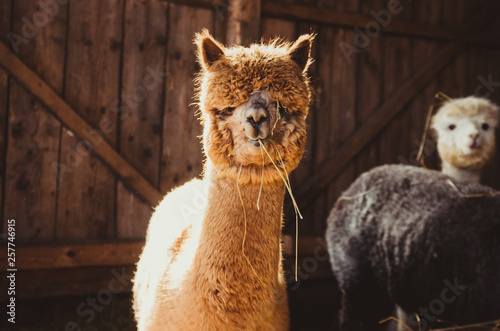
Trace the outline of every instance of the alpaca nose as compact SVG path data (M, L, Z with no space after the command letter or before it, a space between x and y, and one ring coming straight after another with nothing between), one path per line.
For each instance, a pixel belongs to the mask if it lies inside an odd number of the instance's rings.
M469 137L474 141L478 139L479 138L479 134L469 134Z
M252 125L255 129L257 129L266 121L268 117L266 111L262 108L258 107L260 108L252 108L247 111L246 115L246 119L248 123Z
M252 140L262 139L266 139L269 135L270 129L270 124L269 115L265 107L258 105L253 105L252 107L248 108L244 115L245 121L245 131L248 138Z

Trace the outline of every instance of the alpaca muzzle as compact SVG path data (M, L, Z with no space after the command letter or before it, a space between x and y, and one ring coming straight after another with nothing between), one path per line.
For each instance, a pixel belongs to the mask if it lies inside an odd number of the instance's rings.
M269 137L270 131L270 115L268 109L268 103L260 94L255 94L249 99L248 106L244 113L244 122L245 134L248 140L252 142L257 142L258 145L258 139L263 140Z

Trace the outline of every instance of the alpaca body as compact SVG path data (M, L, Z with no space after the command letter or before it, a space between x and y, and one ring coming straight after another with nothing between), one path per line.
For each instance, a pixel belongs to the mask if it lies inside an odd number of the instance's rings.
M185 331L230 331L234 330L271 331L288 331L289 321L286 288L282 265L281 236L283 203L287 174L294 170L301 158L305 147L306 123L310 94L307 71L312 36L303 35L293 44L283 42L226 48L205 31L197 35L198 57L203 70L198 78L200 115L204 127L203 142L206 157L204 179L192 181L168 194L152 216L144 249L140 259L134 281L134 308L139 331L180 330Z
M415 330L419 329L416 314L420 317L422 331L438 319L458 324L465 324L496 319L500 318L500 215L500 196L471 198L463 198L446 182L447 176L441 173L412 167L394 165L378 167L360 176L338 200L328 219L327 239L333 271L343 292L341 324L341 330L379 330L379 321L392 315L396 303L410 316L406 323ZM465 194L494 192L491 188L477 184L456 181L456 186Z
M226 179L213 180L207 177L204 181L193 181L180 188L186 201L180 201L167 195L153 216L148 234L148 248L155 251L150 260L141 259L136 279L151 279L147 290L133 292L153 298L135 297L137 314L155 317L139 319L145 324L139 325L139 330L288 330L288 310L286 296L286 289L281 262L281 207L285 191L282 183L271 188L263 186L259 211L256 206L260 185L241 186L240 191L244 200L248 224L245 251L255 272L265 281L263 287L242 254L242 245L245 228L241 202L235 183ZM171 214L181 216L179 222L185 227L173 242L167 242L163 234L170 228ZM181 207L192 212L191 224L187 226L182 217ZM204 192L208 186L206 205L201 205L204 198L200 195L194 202L192 192ZM168 252L167 261L161 259L161 252ZM154 302L154 306L142 306L143 302ZM211 215L218 215L217 220ZM231 274L226 270L234 270ZM167 293L161 289L169 289ZM142 254L148 256L146 251Z

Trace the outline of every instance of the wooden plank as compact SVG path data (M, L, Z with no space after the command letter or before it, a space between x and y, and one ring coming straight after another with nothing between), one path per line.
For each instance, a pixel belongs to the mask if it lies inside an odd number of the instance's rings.
M229 17L228 14L228 9L229 5L228 5L227 1L220 1L213 4L211 8L214 10L213 19L213 26L210 30L215 39L225 45L227 44L227 35L228 27L227 22Z
M354 132L356 125L356 117L355 115L357 103L357 74L358 56L352 58L352 62L348 63L343 53L338 51L334 53L334 57L332 65L334 69L333 84L333 110L336 114L336 121L340 124L338 138L339 140L332 145L340 146ZM319 235L324 233L326 229L326 220L330 211L338 197L352 182L355 178L355 165L352 161L343 170L336 180L332 181L327 190L326 203L326 208L323 215L315 220L315 233ZM354 39L354 31L343 29L337 29L334 39L337 45L343 42Z
M220 9L227 5L229 1L230 0L160 0L160 1L168 3L177 4L181 5L194 7L199 8L199 7L203 8L214 9Z
M8 138L5 186L5 217L16 219L24 228L15 236L19 243L30 241L44 241L53 239L56 204L56 174L50 165L53 160L57 160L59 144L60 125L57 120L46 111L45 107L17 82L11 80L9 92ZM46 19L46 25L39 28L36 34L17 47L18 54L28 66L39 72L43 79L49 80L53 89L61 92L63 81L64 46L66 11L61 11L51 16L41 11L36 4L28 0L13 2L12 15L12 33L20 37L28 29L25 22L32 20L35 14ZM8 71L13 67L4 64L4 68ZM2 42L3 48L8 49ZM3 53L0 57L4 60Z
M461 41L456 41L448 44L442 48L432 59L428 61L407 81L385 102L385 104L369 117L366 124L362 125L356 133L352 136L334 153L320 166L312 177L301 188L297 195L299 201L304 204L315 198L317 193L327 184L336 177L351 160L378 132L385 127L422 88L465 48L467 42ZM488 22L488 18L496 14L491 12L491 8L489 7L483 9L469 22L468 27L473 26L475 27L484 25L484 22Z
M9 216L4 216L3 210L4 204L3 194L4 192L4 186L6 170L6 164L7 134L8 110L9 77L7 72L0 68L0 175L0 217L3 217L0 221L0 229L4 229L5 218Z
M41 270L25 271L19 270L16 274L16 300L53 298L71 296L88 296L95 298L98 293L103 290L114 290L120 293L131 293L132 284L131 279L135 270L135 265L118 266L118 265L109 267L78 268L51 270ZM0 274L0 287L7 288L7 283L6 272L2 271ZM0 294L0 301L7 299L7 290Z
M471 95L475 93L477 86L483 84L480 82L489 81L490 76L494 82L500 82L500 76L494 75L499 71L495 71L498 66L498 58L494 57L494 54L491 49L474 47L470 49L469 53L470 59L470 63L469 70L467 74L468 80L466 81L467 87L467 95ZM496 188L500 188L500 178L499 174L500 164L498 153L496 154L483 170L481 181L483 184ZM500 89L498 86L490 87L490 90L485 88L481 89L482 94L494 102L500 100ZM500 133L497 129L497 142L499 141L498 136ZM497 146L497 152L499 149L497 144Z
M338 123L335 126L339 133L330 134L330 146L339 146L349 137L356 127L356 111L357 77L358 55L354 55L349 58L341 51L340 45L351 42L354 38L356 33L352 29L336 28L333 39L336 46L334 50L332 66L333 67L332 86L332 109L330 110L334 115L333 120ZM326 220L333 205L340 193L348 187L354 179L355 175L355 170L354 163L349 163L335 181L331 182L325 192L325 209L315 215L314 234L319 235L324 234L326 227ZM359 5L359 1L343 1L329 1L328 8L338 11L349 13L357 13Z
M292 4L284 5L278 1L262 1L262 11L263 17L270 17L319 23L345 27L358 27L363 28L370 22L374 20L374 16L341 12L336 10ZM458 40L462 39L470 42L483 43L491 45L498 45L500 41L492 35L485 36L480 34L466 35L460 34L455 28L445 28L437 26L429 26L410 22L394 20L383 29L384 33L394 34L407 36L420 37L444 40Z
M336 40L334 41L335 31L332 27L320 26L317 40L319 52L316 60L319 72L317 74L319 84L317 93L318 103L316 110L318 114L315 118L313 124L313 130L311 130L314 149L312 154L313 162L315 168L324 162L328 154L333 150L338 149L338 137L340 124L337 117L339 109L334 108L333 101L334 88L333 83L333 79L334 69L333 65L334 59ZM307 225L310 229L308 233L313 234L318 230L318 221L324 219L324 214L327 207L326 196L326 190L318 193L318 198L310 204L299 202L300 206L309 209L311 219L306 221L313 224ZM298 185L297 188L300 191L304 185ZM296 189L295 194L298 194Z
M129 96L125 105L128 109L128 115L120 123L119 152L135 168L141 171L149 182L158 185L159 181L162 126L161 122L164 103L165 65L165 56L167 44L167 4L163 2L154 1L150 2L126 2L124 32L122 83L122 94ZM145 237L147 226L153 210L147 203L119 182L117 194L117 234L120 239L137 239Z
M0 4L0 41L7 43L9 42L8 34L9 34L11 26L11 17L12 1L8 0L6 1L2 1Z
M0 175L0 229L4 229L3 225L5 221L5 217L3 213L4 203L3 193L4 189L6 165L7 133L8 111L9 78L8 73L0 68ZM6 44L8 41L8 33L10 32L11 16L11 1L2 1L0 4L0 40Z
M94 244L73 244L51 245L21 246L16 247L16 265L19 270L35 270L50 269L73 268L91 267L121 265L132 265L136 263L144 245L144 241L136 241L132 242L114 242ZM7 265L7 256L6 249L2 249L3 254L0 258L1 265Z
M276 38L283 38L289 41L293 41L295 37L295 26L296 28L295 22L278 19L266 18L261 19L262 30L262 38L267 41Z
M233 44L240 45L248 45L259 40L260 36L261 0L254 0L250 1L246 0L233 0L229 2L227 28L227 43L231 45Z
M326 255L328 255L326 242L323 236L301 236L298 241L299 245L298 255L302 257L316 257L321 260L326 259ZM283 241L284 242L283 249L283 253L286 258L295 258L295 236L285 235Z
M101 132L101 129L105 128L109 129L109 123L104 122L96 130L87 122L52 89L34 72L25 65L2 43L0 43L0 64L34 95L47 106L50 111L66 125L69 129L80 137L79 142L85 142L92 147L92 151L98 155L121 177L127 180L127 183L146 199L152 205L156 205L161 198L161 194L148 182L129 164L116 151L107 141L98 139L99 143L96 144L96 137L95 132ZM61 173L63 175L69 172L71 174L74 169L65 164ZM90 140L88 137L91 131Z
M358 81L358 88L359 94L357 110L357 120L358 126L365 123L367 119L382 103L383 97L383 87L385 83L383 72L384 61L383 50L385 36L378 36L373 38L368 46L363 49L359 56ZM374 139L360 152L356 158L357 173L358 175L378 165L379 165L377 141ZM367 14L372 10L379 10L385 6L386 2L382 0L378 0L371 3L361 2L360 11L363 14Z
M65 97L69 105L73 106L77 113L94 127L99 127L104 120L109 124L108 129L102 135L112 146L116 146L117 136L117 118L128 116L123 106L117 113L119 97L119 79L122 27L122 1L117 0L97 1L85 1L70 2L70 18L68 28L67 62L65 84ZM93 238L105 239L114 237L116 232L115 215L116 184L114 175L108 167L94 155L87 151L78 137L64 127L62 136L61 153L61 160L65 160L73 170L71 175L61 176L56 233L57 239L74 240ZM126 98L122 98L121 105L125 105ZM75 158L71 164L71 157Z
M401 36L387 36L383 39L385 41L383 58L384 60L384 73L383 96L384 101L388 100L404 81L411 77L412 72L411 59L411 42L409 38ZM380 164L390 164L398 162L398 157L408 154L408 133L410 125L410 120L408 112L409 104L396 115L381 132L378 139L379 145L379 160ZM395 23L408 22L412 22L412 2L402 6L402 12L391 17L391 25Z
M196 9L183 6L171 5L170 9L167 64L166 101L163 122L163 142L161 178L161 192L166 192L192 178L201 175L203 159L199 137L202 133L202 128L195 114L198 107L193 104L194 87L193 79L199 67L196 63L195 46L190 42L196 32L207 26L211 26L213 19L212 11L205 9Z
M43 241L52 240L54 236L54 225L56 206L57 175L50 166L52 161L58 158L60 123L47 112L46 108L25 90L18 82L11 80L10 86L7 160L5 184L5 217L9 219L16 219L18 226L22 225L22 230L16 232L16 243ZM4 221L4 234L8 225Z
M395 37L387 37L386 41L384 59L385 63L384 78L384 100L388 100L401 84L410 77L411 64L410 61L410 43L407 38ZM407 111L408 107L404 107L387 125L380 134L379 145L379 156L380 164L390 164L398 162L398 157L408 154L407 148L409 144L408 139L409 117Z
M408 152L398 156L398 163L420 166L420 163L416 160L427 115L428 108L434 101L434 95L440 90L439 83L439 74L433 80L429 82L418 96L413 101L410 105L408 110L409 114L408 141ZM419 6L413 3L413 19L423 24L438 25L442 20L443 12L451 9L446 9L443 2L427 2ZM411 52L410 63L412 68L419 68L423 63L434 55L441 45L440 43L432 41L415 39L411 41ZM432 144L433 140L428 140L425 146L424 153L425 158L428 162L434 156L435 148ZM433 163L425 162L428 167Z

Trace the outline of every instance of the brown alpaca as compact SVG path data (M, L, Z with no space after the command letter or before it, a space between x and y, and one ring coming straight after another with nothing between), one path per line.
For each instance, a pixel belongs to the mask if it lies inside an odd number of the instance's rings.
M274 42L267 45L255 44L247 48L239 47L225 48L204 31L197 36L198 56L203 71L199 77L201 119L204 126L205 175L203 180L194 180L168 194L160 204L151 219L145 245L134 280L134 308L139 330L287 330L289 326L286 287L282 265L281 243L282 213L285 185L273 161L285 176L283 165L288 173L296 167L302 156L306 139L306 120L310 95L309 82L306 73L310 60L310 49L313 36L303 35L293 44ZM261 146L262 142L269 154Z

